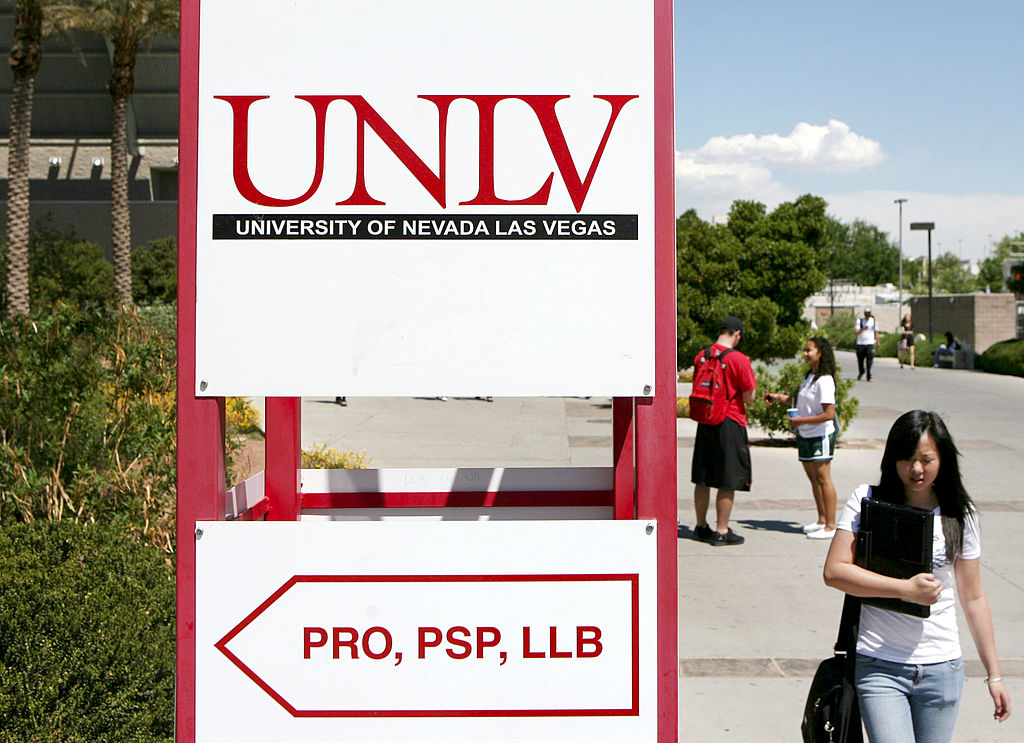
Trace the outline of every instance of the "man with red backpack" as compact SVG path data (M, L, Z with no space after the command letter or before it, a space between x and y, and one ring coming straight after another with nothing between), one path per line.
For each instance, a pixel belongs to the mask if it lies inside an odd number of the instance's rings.
M694 539L716 546L741 545L746 540L728 527L735 491L749 491L752 479L745 404L753 402L756 380L748 357L736 349L745 327L739 318L730 316L723 319L716 343L700 351L694 359L694 389L690 399L691 416L698 424L691 469L696 517ZM707 521L711 488L716 488L716 526L713 530Z

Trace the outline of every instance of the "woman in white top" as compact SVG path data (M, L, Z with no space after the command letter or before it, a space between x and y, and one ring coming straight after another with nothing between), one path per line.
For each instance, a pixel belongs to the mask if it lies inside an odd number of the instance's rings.
M798 457L811 484L818 517L816 522L804 526L803 530L810 539L831 539L836 532L836 492L831 478L830 467L834 453L837 433L835 423L836 384L835 379L836 367L833 350L828 340L821 337L813 337L806 342L803 353L804 361L809 369L796 396L796 416L790 419L790 425L797 431ZM779 402L790 403L792 396L780 393L766 393L765 399L767 403Z
M986 683L994 704L994 719L1002 723L1010 714L1010 697L1000 673L989 606L982 584L979 564L980 548L977 514L961 480L957 449L942 419L934 413L917 410L902 415L890 430L882 459L880 483L872 488L864 484L852 494L841 517L825 563L825 584L855 596L897 598L931 607L930 616L923 618L870 606L861 609L856 661L856 682L861 714L871 743L947 743L951 738L962 691L963 669L956 619L955 594L959 594L960 604L987 675ZM932 571L903 580L880 575L855 565L856 535L860 524L861 499L868 496L925 509L935 513Z

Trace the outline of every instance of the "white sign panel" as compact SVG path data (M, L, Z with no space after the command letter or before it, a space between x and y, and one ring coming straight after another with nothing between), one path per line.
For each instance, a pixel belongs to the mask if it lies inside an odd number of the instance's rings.
M201 4L198 150L196 392L202 395L649 395L654 393L653 3L622 0L379 0L351 1L220 0Z
M656 739L656 535L647 522L613 522L293 524L204 522L197 546L197 741L423 741L480 740L639 741Z

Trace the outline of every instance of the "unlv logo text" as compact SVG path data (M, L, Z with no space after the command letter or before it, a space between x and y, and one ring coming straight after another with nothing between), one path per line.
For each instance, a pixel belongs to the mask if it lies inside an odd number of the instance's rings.
M368 193L365 181L365 140L367 127L373 131L442 208L446 206L446 133L449 108L455 100L470 100L478 110L479 161L478 190L476 197L458 204L472 206L547 205L554 176L552 171L534 195L520 199L505 199L496 195L494 179L494 153L495 108L499 102L507 100L521 101L530 107L536 117L577 213L581 211L615 123L624 106L637 95L597 95L593 97L610 103L610 113L603 135L584 178L580 177L555 110L557 102L570 96L562 95L423 95L418 97L434 104L438 111L438 131L439 161L436 173L425 163L363 97L358 95L300 95L295 98L306 101L313 109L315 117L315 170L311 184L304 194L293 198L278 198L264 194L252 183L248 166L248 144L249 110L252 104L270 96L215 96L231 105L233 117L233 175L236 188L245 199L260 206L283 207L304 203L318 191L324 172L324 152L327 109L334 101L344 101L353 108L356 116L356 168L354 189L350 197L335 203L344 206L385 205Z

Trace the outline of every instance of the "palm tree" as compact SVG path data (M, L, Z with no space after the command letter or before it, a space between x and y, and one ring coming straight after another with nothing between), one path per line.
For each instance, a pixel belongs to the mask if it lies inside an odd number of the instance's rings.
M41 0L15 0L15 27L9 60L14 77L11 102L7 202L6 245L6 259L7 267L6 286L7 312L9 316L29 314L28 263L28 249L30 225L29 161L32 108L36 75L40 67L43 11Z
M132 303L131 257L131 235L128 188L127 106L134 87L134 75L137 53L141 46L150 42L158 33L173 32L178 28L180 15L179 0L71 0L56 3L51 11L55 19L64 26L96 33L106 38L111 47L111 72L109 87L112 99L111 144L111 204L112 248L115 272L115 287L123 306Z

